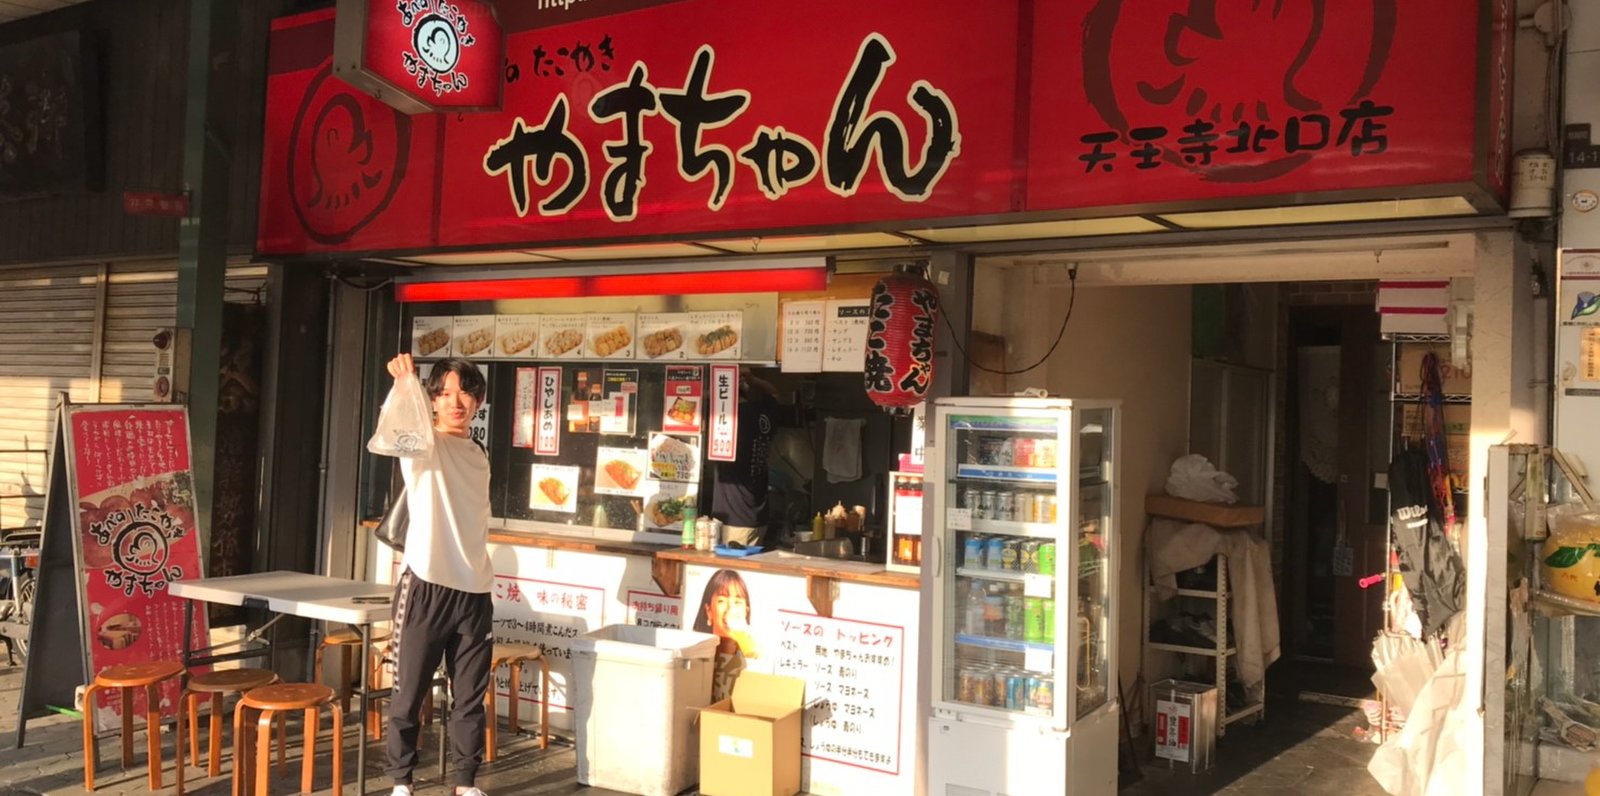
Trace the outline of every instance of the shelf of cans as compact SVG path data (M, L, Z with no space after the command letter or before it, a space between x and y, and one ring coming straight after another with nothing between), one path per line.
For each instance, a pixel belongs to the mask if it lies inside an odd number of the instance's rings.
M1054 678L1025 670L1020 667L992 664L975 663L959 666L956 673L957 687L956 697L958 701L973 705L1040 715L1051 715L1054 710L1056 688Z
M1054 491L996 488L985 484L963 483L958 486L958 507L968 509L975 527L982 523L993 522L1043 526L1049 526L1056 522L1058 514L1058 499ZM1044 531L1050 529L1042 527L1033 530Z

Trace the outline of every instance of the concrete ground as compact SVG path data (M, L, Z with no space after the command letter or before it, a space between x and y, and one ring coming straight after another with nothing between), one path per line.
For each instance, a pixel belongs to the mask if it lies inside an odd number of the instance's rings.
M1269 704L1268 719L1256 727L1236 725L1218 745L1214 768L1197 776L1146 764L1142 781L1122 788L1125 796L1222 793L1258 795L1281 794L1376 796L1382 792L1364 769L1374 747L1351 739L1351 730L1362 723L1358 712L1347 708L1294 701ZM31 796L35 794L84 795L80 726L72 717L54 716L29 721L26 747L13 748L21 674L20 666L0 670L0 796ZM576 782L576 757L570 745L558 738L548 750L539 750L531 737L512 738L501 732L499 759L480 770L479 785L491 796L565 794L611 794L616 792L583 786ZM147 794L142 727L135 742L135 767L123 771L114 739L102 740L95 794ZM447 796L451 791L439 777L435 736L427 730L416 789L419 796ZM204 769L190 767L187 792L205 796L229 796L231 755L225 750L222 778L204 778ZM316 794L331 794L331 765L325 720L315 780ZM274 779L273 793L296 793L299 789L299 753L291 743L289 767ZM387 779L382 776L382 749L376 744L369 749L369 793L388 794ZM162 794L175 793L170 726L164 733L165 759ZM355 794L354 744L347 743L344 794ZM292 740L298 725L291 725Z

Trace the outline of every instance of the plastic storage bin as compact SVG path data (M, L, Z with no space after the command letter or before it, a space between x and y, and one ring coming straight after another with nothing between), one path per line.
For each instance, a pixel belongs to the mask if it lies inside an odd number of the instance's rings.
M610 625L573 639L573 699L578 781L583 784L647 796L672 796L698 783L699 747L696 721L699 710L711 703L714 660L719 639L713 635L691 631L626 625Z

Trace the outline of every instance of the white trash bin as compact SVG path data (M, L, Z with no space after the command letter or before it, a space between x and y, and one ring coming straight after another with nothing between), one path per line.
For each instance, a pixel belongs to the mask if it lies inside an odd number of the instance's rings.
M710 634L673 629L610 624L571 641L573 673L572 689L578 780L582 784L649 796L672 796L698 783L698 711L711 703L713 672L718 638Z

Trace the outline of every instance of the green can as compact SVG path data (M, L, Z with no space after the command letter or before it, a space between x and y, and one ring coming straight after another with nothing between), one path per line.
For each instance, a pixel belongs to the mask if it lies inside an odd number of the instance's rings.
M1025 642L1043 643L1047 641L1046 618L1044 604L1045 598L1031 597L1025 597Z
M1056 572L1056 555L1057 547L1054 542L1041 542L1035 554L1037 571L1041 575L1055 576Z
M1051 644L1055 643L1055 600L1051 598L1039 598L1041 603L1042 623L1042 642Z

